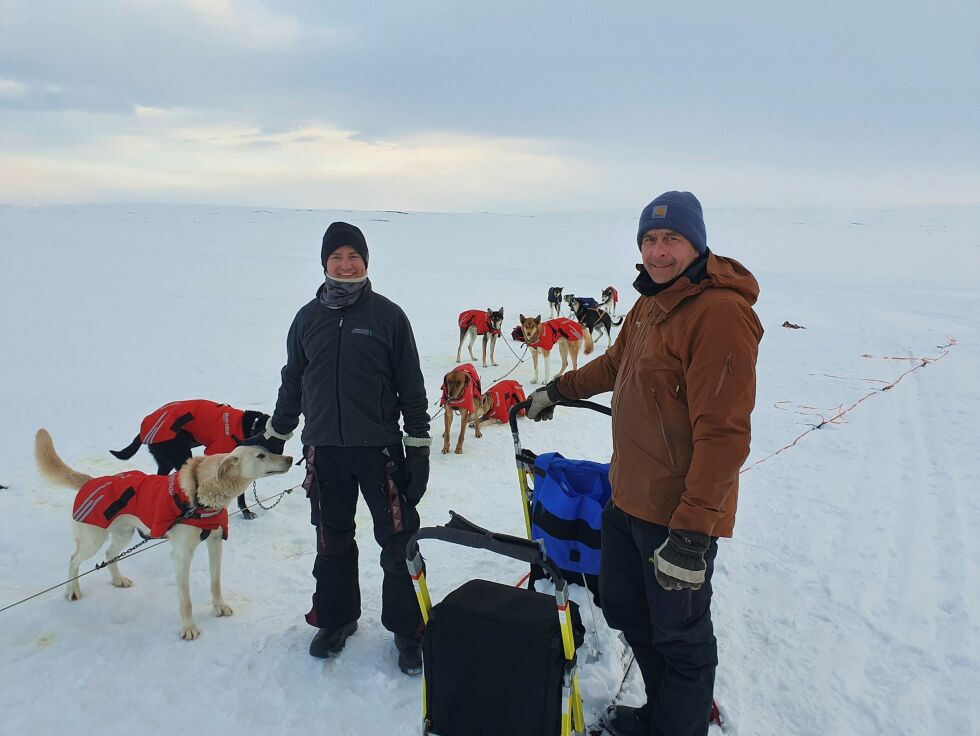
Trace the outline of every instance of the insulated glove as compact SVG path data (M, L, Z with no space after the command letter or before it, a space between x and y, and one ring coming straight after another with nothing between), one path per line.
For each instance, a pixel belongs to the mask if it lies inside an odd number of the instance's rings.
M534 421L549 420L553 418L555 404L566 399L559 391L557 387L558 379L556 378L543 387L539 388L532 393L530 399L531 403L526 412L528 417Z
M239 443L241 445L262 447L272 454L283 455L285 441L291 437L293 433L283 434L276 432L270 419L266 424L264 431L253 435Z
M428 445L421 446L409 444L414 438L406 438L404 469L407 477L407 483L403 493L407 501L414 507L418 504L425 493L429 476L430 464L430 449Z
M664 543L658 548L649 560L654 565L657 582L666 590L700 589L705 580L706 564L703 558L711 543L710 535L697 532L671 529Z

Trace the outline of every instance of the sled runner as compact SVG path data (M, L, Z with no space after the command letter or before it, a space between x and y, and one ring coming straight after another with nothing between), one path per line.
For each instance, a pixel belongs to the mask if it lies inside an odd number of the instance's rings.
M422 642L423 668L423 734L434 736L562 736L584 735L586 727L578 677L576 651L585 636L577 605L569 599L567 583L538 543L482 529L450 510L451 520L447 525L419 529L407 544L406 557L426 627ZM436 539L471 548L482 549L540 566L555 585L554 596L481 579L469 580L433 607L430 600L419 543L422 539Z

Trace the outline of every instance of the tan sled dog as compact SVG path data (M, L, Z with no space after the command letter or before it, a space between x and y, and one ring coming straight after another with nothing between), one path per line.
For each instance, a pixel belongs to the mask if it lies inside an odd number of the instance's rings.
M530 383L538 383L538 360L540 354L544 361L544 383L549 382L550 364L550 353L556 343L561 357L561 367L555 376L561 376L567 367L569 355L571 357L572 369L576 371L580 344L584 343L584 355L593 353L594 346L591 333L577 322L564 318L552 319L542 323L540 315L533 317L526 317L521 313L520 324L525 343L532 352L534 375Z
M160 536L165 533L170 540L179 597L182 639L194 640L201 634L193 619L189 587L190 564L196 547L206 537L209 554L212 603L216 616L230 616L233 612L223 599L220 583L220 568L223 536L219 526L227 526L227 507L253 480L270 475L285 473L290 469L293 458L272 454L258 446L239 446L231 452L203 457L191 457L174 476L153 476L133 471L112 476L92 477L74 470L65 464L56 452L48 431L39 429L35 439L35 459L41 475L49 482L77 490L72 525L76 548L70 560L66 599L75 601L82 596L77 578L80 564L95 555L109 536L112 540L106 553L106 560L114 559L130 543L134 531L139 530L143 536ZM121 574L116 563L108 564L113 586L125 588L133 583Z
M492 397L482 395L479 376L472 364L466 363L451 371L445 375L442 387L442 396L440 401L444 410L444 429L442 454L448 454L450 450L450 436L454 413L459 412L461 421L460 433L455 448L455 454L462 454L466 430L469 423L473 423L476 438L482 438L480 426L481 419L492 407Z

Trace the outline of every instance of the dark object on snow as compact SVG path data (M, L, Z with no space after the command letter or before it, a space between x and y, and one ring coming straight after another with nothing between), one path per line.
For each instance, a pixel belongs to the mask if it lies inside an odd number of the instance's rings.
M608 707L602 719L602 724L606 732L614 736L647 736L650 732L650 719L648 706L645 704L639 707L620 704L613 704Z
M344 648L346 641L357 629L357 620L343 626L328 628L321 628L310 643L309 650L310 655L319 658L329 658L335 656Z
M478 578L465 583L427 611L427 625L422 642L426 699L426 732L446 736L558 736L561 731L563 686L571 689L576 665L575 652L585 637L577 605L567 598L567 584L535 541L489 532L451 512L452 520L445 526L420 529L408 544L406 555L420 591L420 604L427 609L428 596L418 541L430 538L493 552L542 566L557 588L554 596ZM575 685L569 706L576 719L584 721L579 693Z
M784 321L781 326L784 327L794 329L807 329L800 325L795 324L788 321Z
M5 490L9 488L6 486L0 485L0 490Z

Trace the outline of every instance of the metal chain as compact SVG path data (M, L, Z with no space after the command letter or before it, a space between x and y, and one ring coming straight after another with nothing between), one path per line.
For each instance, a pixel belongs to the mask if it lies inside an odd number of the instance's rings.
M275 508L285 497L285 495L289 494L294 490L302 485L302 483L299 484L283 491L279 494L279 498L270 506L265 506L257 495L256 481L253 481L252 489L255 500L259 507L267 511Z

